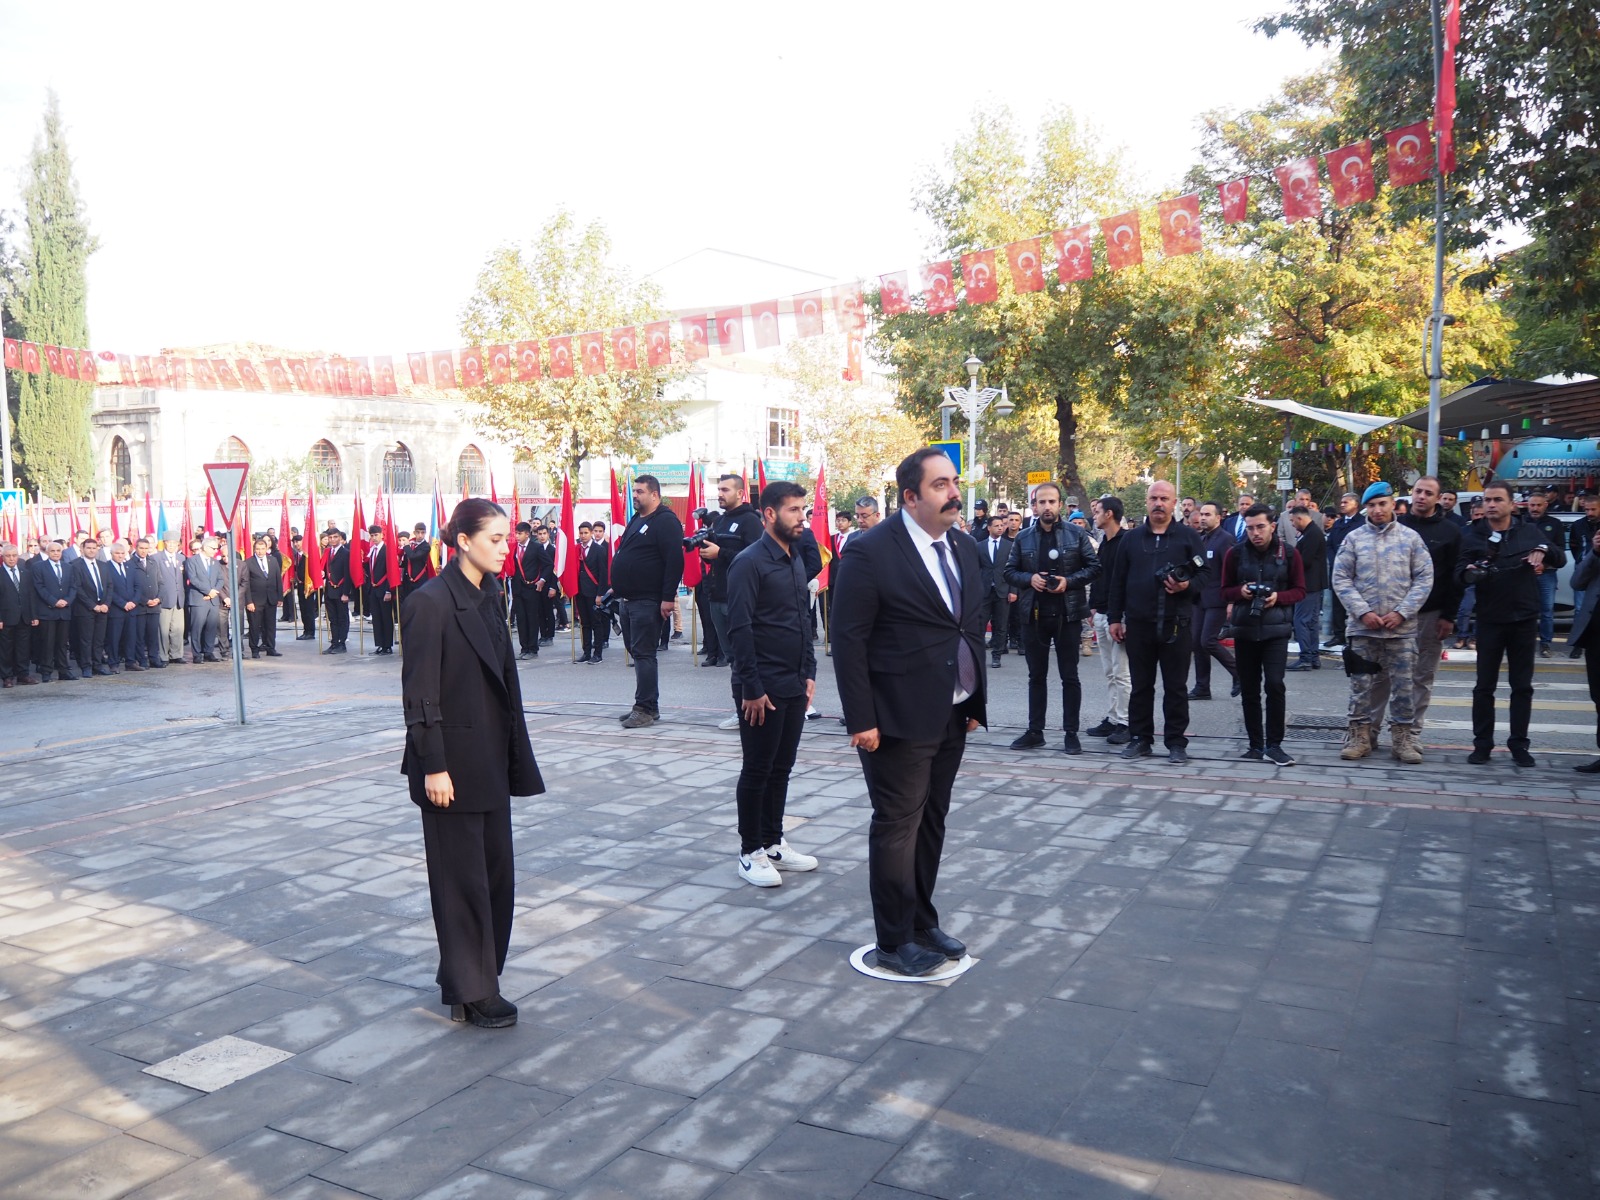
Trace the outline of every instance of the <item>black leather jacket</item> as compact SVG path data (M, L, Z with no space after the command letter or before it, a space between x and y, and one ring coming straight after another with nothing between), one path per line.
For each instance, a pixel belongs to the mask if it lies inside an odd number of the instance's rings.
M1060 555L1052 564L1048 559L1053 539L1045 535L1043 526L1036 522L1022 530L1015 541L1004 573L1006 581L1019 597L1023 622L1031 623L1044 595L1031 587L1034 573L1053 573L1066 579L1062 620L1068 622L1084 620L1088 615L1088 585L1099 577L1102 569L1090 537L1076 526L1059 522L1054 528L1054 547Z

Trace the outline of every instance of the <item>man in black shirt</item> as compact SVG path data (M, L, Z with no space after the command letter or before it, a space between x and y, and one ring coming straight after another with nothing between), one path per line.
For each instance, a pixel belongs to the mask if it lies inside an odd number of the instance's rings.
M1460 582L1477 587L1477 648L1476 679L1472 699L1473 750L1467 761L1477 766L1489 762L1494 740L1494 700L1502 655L1506 658L1511 695L1507 747L1514 763L1521 768L1537 765L1528 750L1533 691L1532 681L1540 604L1538 578L1546 571L1557 571L1567 560L1561 548L1548 542L1543 530L1516 517L1509 485L1493 481L1483 489L1484 518L1473 522L1463 534L1456 576Z
M625 646L634 660L636 687L634 707L622 719L623 728L645 728L659 719L658 667L657 656L664 621L671 617L683 571L683 524L662 501L659 480L651 475L639 475L631 486L636 513L616 543L611 576L613 591L620 600Z
M731 652L733 702L739 710L742 766L736 789L740 850L737 875L756 887L780 886L780 871L812 871L818 859L793 850L782 835L788 785L808 707L815 691L816 659L806 620L810 597L807 568L799 546L805 528L804 489L789 481L770 482L760 496L766 533L736 557L725 573L726 643Z
M1358 498L1354 492L1346 492L1339 499L1339 515L1327 531L1325 539L1326 563L1331 580L1332 568L1341 544L1350 531L1366 520ZM1336 593L1331 595L1331 631L1330 646L1343 646L1346 640L1347 614Z
M738 554L756 543L762 537L762 517L745 498L745 483L741 475L725 474L719 477L717 484L719 512L711 525L711 538L698 549L703 574L701 586L706 600L706 610L714 630L718 654L723 661L731 663L732 655L727 633L727 573ZM738 727L736 717L729 727Z
M1147 491L1147 520L1124 537L1108 592L1109 635L1127 648L1131 682L1129 709L1130 740L1121 753L1126 759L1151 755L1153 742L1155 681L1158 666L1162 677L1164 737L1171 763L1187 762L1188 701L1186 687L1192 640L1193 602L1205 582L1205 560L1199 535L1174 521L1175 492L1171 483L1158 479Z

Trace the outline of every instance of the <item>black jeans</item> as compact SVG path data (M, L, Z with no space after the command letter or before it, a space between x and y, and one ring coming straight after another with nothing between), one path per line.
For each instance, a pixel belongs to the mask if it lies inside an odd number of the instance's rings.
M795 697L767 696L775 709L766 713L762 725L753 725L741 717L740 730L742 765L736 788L738 824L742 855L778 844L783 838L783 821L789 782L805 720L806 700L803 694ZM733 693L736 707L744 700L736 686Z
M1062 729L1076 734L1080 725L1081 687L1078 672L1082 626L1082 621L1061 621L1052 628L1035 622L1025 623L1022 630L1023 653L1028 667L1028 730L1042 734L1046 716L1050 649L1053 641L1062 694Z
M1288 637L1260 641L1236 640L1235 650L1244 722L1251 747L1260 750L1270 746L1280 746L1284 737L1286 722L1286 697L1285 678L1288 650ZM1263 678L1265 683L1266 711L1265 731L1263 729L1262 698Z
M1202 608L1196 611L1194 662L1195 688L1201 691L1210 691L1211 661L1212 657L1226 669L1231 680L1236 674L1235 652L1219 643L1227 623L1227 608L1213 608Z
M1179 624L1172 642L1160 642L1153 620L1125 622L1125 642L1130 674L1129 737L1154 741L1154 702L1156 675L1159 667L1163 693L1164 741L1169 748L1187 746L1186 732L1189 715L1187 679L1191 648L1191 624Z
M1532 712L1534 663L1538 628L1537 618L1513 623L1487 620L1480 614L1476 636L1477 646L1476 682L1472 694L1472 727L1474 748L1488 750L1494 745L1495 695L1502 656L1506 658L1510 697L1508 748L1526 748L1529 744L1528 730Z
M642 600L624 599L621 606L624 643L634 662L636 684L635 707L659 716L658 670L657 653L664 622L661 613L661 602L653 599Z

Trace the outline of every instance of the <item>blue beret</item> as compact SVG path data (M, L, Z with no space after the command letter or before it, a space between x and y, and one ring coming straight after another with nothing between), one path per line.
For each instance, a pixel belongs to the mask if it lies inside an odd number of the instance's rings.
M1390 496L1394 494L1392 486L1386 482L1379 481L1369 485L1362 495L1362 504L1364 505L1373 499L1379 497Z

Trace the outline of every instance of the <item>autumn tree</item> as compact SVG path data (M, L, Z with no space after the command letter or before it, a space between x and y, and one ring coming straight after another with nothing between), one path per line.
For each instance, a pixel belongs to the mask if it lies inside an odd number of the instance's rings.
M467 396L478 404L484 428L515 447L536 468L576 473L586 459L612 457L634 459L644 456L659 439L682 425L681 413L662 398L663 388L683 375L681 364L668 368L646 367L643 325L666 316L655 285L633 279L627 270L611 261L611 242L598 221L580 230L571 214L563 211L553 217L530 246L503 246L491 254L461 315L461 332L470 345L500 345L590 331L603 331L608 371L586 375L580 366L571 379L552 378L549 361L543 364L542 378L531 382L490 382L467 389ZM638 370L624 371L611 358L610 330L632 326L639 340Z

